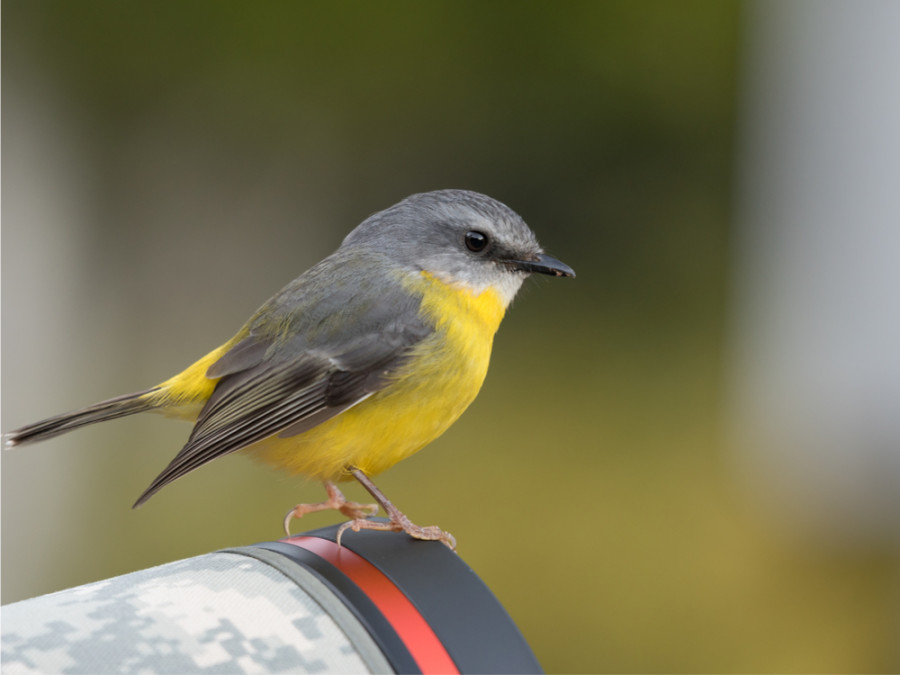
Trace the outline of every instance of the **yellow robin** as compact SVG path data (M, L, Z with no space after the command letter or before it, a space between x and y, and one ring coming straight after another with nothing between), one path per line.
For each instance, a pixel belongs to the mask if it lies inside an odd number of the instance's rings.
M359 224L333 253L287 285L259 309L231 339L160 385L20 428L4 435L6 448L43 440L85 425L148 410L196 422L186 444L134 504L142 504L164 486L213 459L240 450L290 472L324 481L328 499L320 504L297 504L285 517L286 532L291 519L313 511L336 509L351 519L338 531L368 529L404 531L416 539L439 540L455 548L454 537L438 528L416 526L379 491L370 478L424 447L447 429L473 401L485 379L494 336L508 306L527 276L536 273L573 278L573 269L545 254L523 219L501 202L471 191L443 190L413 195ZM386 511L390 522L368 520L378 507L346 501L335 482L356 478Z

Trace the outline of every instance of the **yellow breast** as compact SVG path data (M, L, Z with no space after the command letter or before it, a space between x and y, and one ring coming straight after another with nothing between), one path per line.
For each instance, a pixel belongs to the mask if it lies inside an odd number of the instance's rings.
M423 317L434 325L435 332L416 346L404 367L394 374L390 384L352 408L300 435L287 438L271 437L246 449L252 455L287 470L322 480L340 480L346 478L345 467L354 465L370 475L375 475L419 450L444 432L462 413L477 395L486 374L494 335L504 315L506 303L498 293L489 289L476 295L466 289L446 284L424 273L409 283L409 290L422 296L421 310Z

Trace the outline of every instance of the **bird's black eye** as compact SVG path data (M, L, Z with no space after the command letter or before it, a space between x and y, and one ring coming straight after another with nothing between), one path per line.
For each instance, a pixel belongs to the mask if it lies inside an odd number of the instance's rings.
M477 253L484 251L488 244L488 237L484 233L476 231L468 231L465 236L465 244L470 251Z

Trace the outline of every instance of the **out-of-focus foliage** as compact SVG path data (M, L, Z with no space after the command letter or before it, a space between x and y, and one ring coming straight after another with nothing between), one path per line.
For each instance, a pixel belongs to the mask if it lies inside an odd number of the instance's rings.
M577 280L532 280L501 327L487 384L471 410L442 439L377 480L382 489L418 523L437 523L457 536L460 552L506 605L548 671L877 671L896 667L896 560L877 551L837 551L779 528L746 506L723 461L723 358L740 11L733 2L183 3L5 2L3 27L3 429L160 381L228 337L269 294L327 253L365 216L413 192L446 187L474 188L502 200L524 215L549 251L577 269ZM116 422L3 456L3 602L7 602L226 546L276 538L287 507L319 498L321 487L281 476L242 457L226 458L176 483L135 513L127 507L183 443L189 427L153 418ZM333 521L325 515L309 517L309 528Z

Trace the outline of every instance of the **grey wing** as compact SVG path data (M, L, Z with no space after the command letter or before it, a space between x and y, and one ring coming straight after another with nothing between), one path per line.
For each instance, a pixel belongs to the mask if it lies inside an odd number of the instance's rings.
M382 298L353 322L355 326L364 328L363 333L327 346L321 343L328 337L309 342L309 332L302 331L293 339L281 345L271 339L254 333L237 344L208 370L208 377L221 377L212 395L205 405L185 446L139 498L134 506L139 506L167 484L217 457L236 451L275 434L285 437L301 433L343 412L385 386L389 375L404 363L412 347L434 330L418 317L418 299L393 292Z

